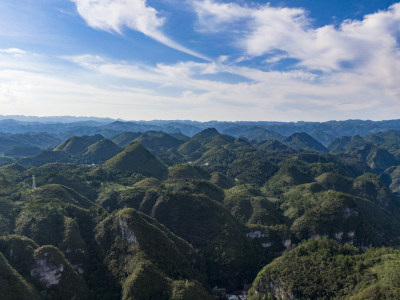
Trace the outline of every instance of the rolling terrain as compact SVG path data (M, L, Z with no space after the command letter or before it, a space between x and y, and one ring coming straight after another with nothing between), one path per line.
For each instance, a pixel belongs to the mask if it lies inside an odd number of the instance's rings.
M399 149L400 135L395 121L378 122L352 121L318 123L318 130L315 123L268 123L250 124L234 123L159 122L148 123L93 121L59 124L2 120L0 126L7 129L0 137L0 163L0 295L5 299L215 299L215 294L223 300L226 294L246 295L250 299L399 299L400 293L400 172ZM16 133L19 129L34 133L37 128L48 131L36 134ZM31 188L34 175L36 188ZM74 134L66 138L66 131Z

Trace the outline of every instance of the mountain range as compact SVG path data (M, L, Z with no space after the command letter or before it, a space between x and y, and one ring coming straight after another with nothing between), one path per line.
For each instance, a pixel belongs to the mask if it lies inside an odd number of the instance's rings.
M395 128L398 121L352 121L316 123L240 122L210 122L174 121L128 122L91 119L72 123L68 120L26 120L0 121L0 215L0 293L4 299L224 299L232 295L256 299L398 299L400 292L400 160L400 128Z

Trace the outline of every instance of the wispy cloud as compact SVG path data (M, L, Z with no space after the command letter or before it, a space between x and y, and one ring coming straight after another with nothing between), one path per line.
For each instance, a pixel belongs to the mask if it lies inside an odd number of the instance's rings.
M10 48L6 49L0 49L0 53L15 54L25 54L26 52L26 51L16 48Z
M389 9L365 16L363 20L347 20L338 27L331 25L316 28L312 27L312 20L308 18L306 11L298 8L272 7L268 4L250 7L232 3L220 3L212 0L194 1L194 9L198 16L198 27L202 32L207 31L211 32L222 31L230 32L238 47L243 49L246 55L253 57L272 53L277 50L282 51L289 57L300 60L299 65L310 69L326 71L337 71L345 68L369 64L386 57L390 60L394 60L399 54L397 39L400 34L400 3L392 5ZM239 21L240 29L235 26Z
M216 62L197 62L189 61L172 64L161 63L154 65L117 60L97 55L87 54L57 58L25 51L4 49L0 53L0 105L3 114L56 115L61 111L65 114L76 115L91 115L117 117L128 119L181 119L185 118L201 120L219 119L224 120L279 120L284 121L359 118L384 119L397 117L400 109L400 87L397 82L400 57L379 57L375 67L362 67L345 69L340 72L313 72L304 68L288 71L266 71L252 67L229 63L224 56ZM226 78L226 73L244 79L233 82Z
M140 32L149 37L169 47L188 54L206 60L210 60L207 57L185 47L174 41L163 33L161 29L167 19L161 17L158 11L152 7L147 5L146 0L70 0L76 4L78 12L87 23L91 27L102 30L122 34L124 28L128 28Z
M292 120L306 119L315 120L353 118L381 118L396 117L392 112L394 107L400 108L400 88L391 82L368 73L359 71L336 72L319 75L307 71L295 70L286 72L270 71L264 71L248 67L233 65L225 65L223 60L219 63L206 63L184 62L171 65L161 64L154 66L148 66L119 62L115 62L84 56L68 58L69 60L85 68L107 76L129 79L132 86L139 86L144 82L153 84L152 92L159 96L167 94L164 88L169 87L182 91L180 95L175 95L175 101L194 106L186 111L191 115L191 111L198 111L197 118L205 119L211 117L210 113L201 112L200 104L209 108L220 119L269 119ZM226 73L233 74L248 79L237 83L226 82L221 75ZM214 79L210 79L206 75L215 75Z

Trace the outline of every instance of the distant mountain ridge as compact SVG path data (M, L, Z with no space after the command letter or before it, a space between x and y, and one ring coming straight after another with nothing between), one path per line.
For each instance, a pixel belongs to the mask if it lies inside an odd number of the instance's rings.
M297 150L306 150L315 151L325 153L329 152L327 151L329 150L325 147L319 142L306 133L305 132L301 132L299 133L295 133L290 136L284 140L284 143L288 145L290 147Z
M161 131L171 134L180 133L188 136L192 136L207 128L214 128L220 132L236 137L241 137L259 142L268 139L275 139L280 141L297 132L305 132L325 146L329 144L333 139L343 136L352 136L357 135L364 136L392 130L400 130L400 119L379 121L361 120L332 121L322 122L302 122L242 121L233 122L217 121L202 122L186 120L164 120L142 121L125 121L106 118L82 117L36 117L14 116L0 116L0 135L33 132L46 132L62 139L77 135L88 135L101 134L107 138L123 132L145 132L150 130Z

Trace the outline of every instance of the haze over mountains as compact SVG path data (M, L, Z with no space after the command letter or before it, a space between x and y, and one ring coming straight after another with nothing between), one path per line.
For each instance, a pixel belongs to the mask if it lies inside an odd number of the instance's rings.
M357 120L319 123L305 122L288 123L270 122L216 122L172 121L126 122L94 119L74 122L34 119L36 121L0 120L0 294L7 299L115 299L223 299L232 294L252 299L397 299L400 292L400 176L400 120L374 122ZM33 174L37 189L31 190Z
M305 132L320 142L324 145L328 145L333 139L342 136L351 136L358 135L363 136L374 133L400 129L400 120L373 121L365 120L332 121L322 122L270 122L266 121L252 122L241 121L239 122L222 122L217 121L201 122L185 120L179 120L169 121L165 120L143 121L126 121L88 117L36 117L14 116L0 116L0 136L6 136L19 133L36 132L46 132L56 136L62 139L76 135L93 135L97 133L101 134L107 138L121 132L145 132L150 130L161 131L168 133L181 133L190 137L204 129L209 128L214 128L221 132L236 137L241 136L251 140L256 140L258 141L272 139L281 140L295 133Z

